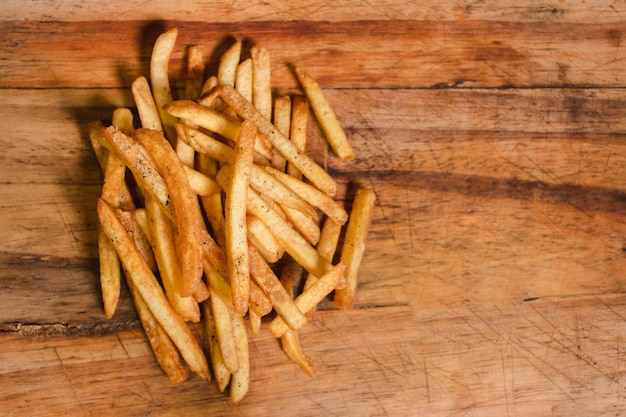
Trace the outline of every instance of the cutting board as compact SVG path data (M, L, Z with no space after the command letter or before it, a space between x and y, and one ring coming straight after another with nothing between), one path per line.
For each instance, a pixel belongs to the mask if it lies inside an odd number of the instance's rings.
M371 4L340 1L329 4L297 0L289 2L121 2L40 2L32 0L4 5L0 17L0 180L0 414L16 416L96 415L153 416L190 415L414 416L419 415L625 415L624 391L626 319L626 141L624 48L626 3L609 1L485 1L383 1ZM102 176L85 131L93 119L109 123L114 107L133 106L129 83L147 73L151 47L159 33L175 26L180 32L170 66L170 77L181 89L188 46L198 45L206 55L208 71L215 71L220 54L236 38L267 48L272 58L272 81L277 91L297 87L289 66L297 62L318 79L353 145L357 159L342 163L321 147L313 154L339 181L337 200L350 206L356 186L368 186L378 199L360 273L356 309L342 312L325 302L299 334L305 351L314 360L316 375L310 379L287 358L266 328L250 339L251 381L249 393L239 405L232 405L215 385L193 377L177 387L169 384L152 355L126 289L115 317L105 320L98 280L96 199L100 196ZM320 143L321 131L311 125L309 135Z

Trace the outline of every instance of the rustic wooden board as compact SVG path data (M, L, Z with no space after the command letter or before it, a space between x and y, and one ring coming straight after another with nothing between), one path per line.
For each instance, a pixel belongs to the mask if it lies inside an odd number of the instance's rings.
M610 1L478 2L468 1L383 2L372 4L341 1L328 5L308 1L246 3L246 7L230 2L73 2L14 1L0 12L0 181L0 414L18 416L91 415L351 415L402 416L425 415L620 415L626 413L623 390L626 301L626 141L624 47L626 3ZM267 331L252 340L252 385L246 399L236 407L212 385L195 378L172 388L152 358L126 291L118 315L106 321L98 292L95 203L103 179L85 134L86 123L93 120L109 121L114 107L133 105L128 86L137 75L145 74L152 43L162 29L177 26L181 31L170 69L171 79L182 79L186 47L198 43L208 55L209 68L214 70L219 54L235 35L267 47L271 54L274 84L280 89L296 86L288 64L298 61L319 78L345 127L359 158L344 164L320 151L314 155L339 179L338 199L349 205L355 183L370 186L379 197L361 273L357 310L336 312L326 303L302 332L304 347L316 363L317 377L309 378L287 359ZM320 140L320 131L311 126L311 136Z

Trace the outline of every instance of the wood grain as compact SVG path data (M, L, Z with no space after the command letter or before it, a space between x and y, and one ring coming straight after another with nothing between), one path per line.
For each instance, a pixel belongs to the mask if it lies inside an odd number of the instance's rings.
M474 1L372 2L253 1L243 6L236 2L73 2L28 0L4 5L0 17L0 231L0 414L19 416L92 415L301 415L382 416L625 415L623 388L626 303L626 141L624 47L625 3L612 1ZM236 36L270 50L274 85L279 89L297 86L289 65L297 62L318 78L346 130L358 159L341 163L321 148L321 131L310 123L311 154L339 180L338 199L349 207L357 184L374 189L378 198L360 276L356 310L344 313L325 302L300 334L305 352L316 362L316 378L309 378L287 359L267 330L251 340L251 392L235 407L214 386L193 378L174 388L157 368L125 288L120 309L112 320L105 320L98 288L96 203L103 179L86 135L86 123L98 119L108 124L114 107L131 106L130 82L146 71L153 41L162 29L179 27L179 40L169 69L172 80L183 79L186 48L195 43L205 52L209 71L215 71L219 55Z

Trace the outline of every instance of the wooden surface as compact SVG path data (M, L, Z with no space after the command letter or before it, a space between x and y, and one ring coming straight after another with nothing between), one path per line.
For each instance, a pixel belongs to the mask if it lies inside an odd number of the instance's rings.
M626 414L626 179L626 31L626 1L532 1L312 2L152 1L65 2L32 0L5 4L0 12L0 231L0 415L22 416L91 415L158 416L192 415L471 416L614 416ZM318 372L310 379L285 357L267 330L251 340L251 392L235 407L211 385L194 378L177 387L170 386L153 359L125 291L118 315L106 322L98 292L95 203L103 180L85 134L86 122L110 119L113 107L131 105L129 82L146 72L150 50L158 32L178 26L179 39L171 65L171 79L182 79L186 46L198 43L209 56L210 69L233 35L264 46L271 52L274 84L282 89L296 86L286 64L297 61L320 79L359 156L353 163L340 163L329 156L326 162L340 183L339 199L350 201L353 184L364 184L376 191L378 201L360 278L358 308L349 312L324 309L302 330L301 339Z

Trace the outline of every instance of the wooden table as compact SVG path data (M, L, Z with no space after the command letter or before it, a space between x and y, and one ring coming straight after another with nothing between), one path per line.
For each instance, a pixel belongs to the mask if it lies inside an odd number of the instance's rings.
M29 0L4 4L0 13L0 179L0 415L15 416L97 415L158 416L188 415L429 416L623 415L626 411L626 223L626 70L626 4L622 1L442 1L314 2L150 1L66 2ZM172 80L183 78L186 46L197 44L207 53L213 70L219 53L232 36L266 47L272 56L273 82L278 89L295 87L287 63L301 63L322 83L359 156L354 162L342 163L330 156L325 161L341 184L338 199L349 201L354 183L369 186L378 198L360 280L356 310L320 310L300 334L305 350L315 361L317 376L309 378L287 359L267 330L251 340L252 383L244 402L235 407L212 385L193 377L180 386L171 386L154 361L126 292L116 317L105 321L98 288L95 203L103 180L85 133L87 121L109 121L113 107L133 105L128 86L137 75L146 74L150 51L157 34L173 26L181 30L170 68Z

